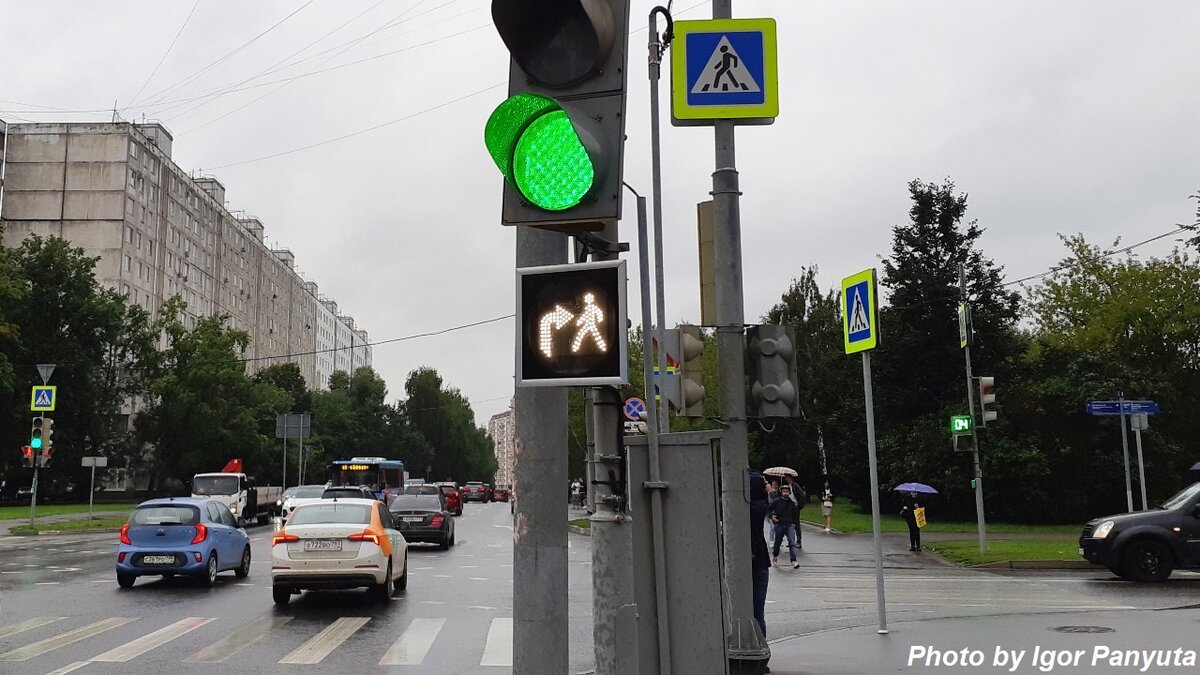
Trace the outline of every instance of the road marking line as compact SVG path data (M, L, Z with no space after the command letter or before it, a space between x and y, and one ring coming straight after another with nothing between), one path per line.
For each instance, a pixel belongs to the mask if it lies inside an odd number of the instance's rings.
M491 610L495 610L498 608L491 606L480 606L469 606L468 609Z
M46 675L65 675L86 666L90 662L84 661L78 661L50 672Z
M370 621L370 617L341 617L315 636L294 650L277 663L284 664L316 664L320 662L343 642L364 625Z
M448 604L444 601L422 601L421 604L438 605L443 605Z
M438 634L444 625L447 619L416 618L388 650L380 661L378 665L421 665Z
M477 565L459 565L458 568L461 569L469 569L476 568L479 566Z
M54 650L88 638L136 620L136 618L129 618L113 617L69 631L60 635L45 639L5 653L0 655L0 661L24 661L34 657L41 656Z
M512 667L513 659L513 617L493 619L488 634L483 655L480 666L499 666Z
M66 617L35 617L21 622L4 626L0 626L0 638L4 638L28 630L42 626L64 619Z
M88 660L95 662L126 662L217 619L210 618L189 617L103 653Z
M471 580L482 581L489 581L489 578L474 577L470 577Z
M184 660L188 663L220 663L225 661L259 640L275 629L283 626L291 621L293 617L268 617L244 627L203 649Z
M61 583L59 582L36 582L35 585L58 585Z
M117 581L114 579L96 579L91 581L93 582L91 583L114 583Z
M0 574L12 575L19 574L23 574L26 572L20 571L3 571L5 572L0 572Z

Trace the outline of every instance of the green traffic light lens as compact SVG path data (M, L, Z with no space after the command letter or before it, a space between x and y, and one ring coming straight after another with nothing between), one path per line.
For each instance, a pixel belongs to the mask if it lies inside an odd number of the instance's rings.
M485 127L485 144L496 165L510 182L514 181L512 168L514 152L521 135L533 120L546 111L560 109L554 100L544 96L533 94L518 94L507 99L494 110Z
M38 449L42 447L42 438L32 438L30 444L32 448Z
M566 113L560 109L542 115L532 122L518 141L514 154L513 166L515 183L524 196L537 206L554 212L577 206L592 188L595 178L595 173L592 161Z

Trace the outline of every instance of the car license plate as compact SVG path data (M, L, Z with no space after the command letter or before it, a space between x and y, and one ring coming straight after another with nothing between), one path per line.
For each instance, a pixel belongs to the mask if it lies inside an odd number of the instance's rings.
M142 560L143 564L162 565L171 565L175 564L175 557L171 555L145 555Z
M407 523L421 523L424 521L424 517L418 516L409 516L407 517L403 517L403 521Z
M305 551L338 551L342 550L342 541L338 540L306 540L303 547Z

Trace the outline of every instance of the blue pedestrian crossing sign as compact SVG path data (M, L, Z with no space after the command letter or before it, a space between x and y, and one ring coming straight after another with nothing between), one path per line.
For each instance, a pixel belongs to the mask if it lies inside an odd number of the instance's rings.
M44 385L32 387L31 398L31 406L30 410L34 412L51 412L55 410L56 396L56 386Z
M776 28L775 19L727 19L678 21L673 24L675 39L672 46L672 120L676 126L709 124L718 119L736 120L746 124L771 124L778 115L778 86Z
M878 319L876 271L872 268L846 278L842 282L842 307L845 353L850 354L873 349L878 345Z

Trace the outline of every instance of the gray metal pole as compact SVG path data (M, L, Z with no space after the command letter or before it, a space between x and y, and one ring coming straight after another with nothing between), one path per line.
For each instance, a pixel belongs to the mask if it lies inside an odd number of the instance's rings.
M649 14L649 63L653 206L654 214L655 300L657 321L655 335L658 344L657 362L660 375L654 380L662 383L666 377L665 314L664 269L663 257L661 163L659 89L661 57L664 50L657 28L657 14L662 8L656 7ZM670 431L666 388L659 386L660 398L648 398L649 406L658 408L659 430L665 433ZM649 385L648 378L647 395L653 397L654 388ZM650 324L646 322L644 330L648 330Z
M748 440L746 414L744 360L744 308L738 172L736 168L735 127L731 120L719 120L714 123L715 169L713 173L713 200L718 366L721 415L726 426L721 443L720 462L724 579L729 605L727 636L733 638L740 627L752 625L758 630L752 611L750 558L747 547L750 535L748 498L744 487L748 465ZM731 0L713 0L713 15L715 19L732 17Z
M967 295L965 265L960 264L960 299L964 306L967 318L967 337L964 349L967 392L969 412L972 420L971 431L973 446L973 473L975 480L975 498L977 514L977 527L980 555L985 556L987 551L986 524L983 491L983 483L979 449L979 437L975 422L974 387L970 349L972 337L971 332L970 307L967 303Z
M513 535L513 587L520 590L513 597L513 672L532 675L561 675L569 671L567 596L568 592L567 526L563 495L567 481L567 393L565 388L516 388L514 396L516 443L515 487L518 495ZM564 234L526 227L517 227L515 266L522 267L566 262L567 242Z
M1120 421L1122 445L1123 449L1126 491L1127 497L1127 508L1129 513L1134 512L1134 505L1132 491L1130 460L1126 427L1126 416L1123 396L1123 392L1119 392Z
M595 493L595 510L591 517L593 592L593 631L595 675L636 675L638 667L637 607L634 592L633 557L633 528L628 511L628 486L623 482L627 473L622 445L623 441L621 415L622 401L616 387L593 388L594 473L595 481L590 491ZM617 224L610 224L602 233L603 239L615 243L618 238ZM618 259L618 253L592 253L592 261ZM645 199L638 197L639 219L644 222ZM648 411L653 415L653 405L647 405ZM654 422L652 417L647 426L649 431ZM618 317L623 324L627 317Z
M39 473L38 461L40 450L35 450L34 459L34 471L31 486L31 500L30 523L31 529L34 525L36 509L36 505L38 485L38 471Z
M887 634L886 605L883 572L883 559L881 521L874 415L873 410L873 392L870 354L870 350L862 351L865 407L868 447L869 473L871 492L873 539L874 544L878 619L879 623L878 634Z
M287 489L286 481L287 467L287 448L288 426L287 424L288 418L285 413L284 437L283 440L283 453L282 476L282 480L281 491Z
M663 492L669 487L662 481L659 451L659 429L656 417L658 407L647 404L647 437L649 480L640 487L651 490L651 519L657 618L657 649L660 675L669 675L672 671L671 665L669 608L665 562L666 551L662 504ZM647 250L646 199L638 196L638 231L640 255L639 259L641 283L644 364L643 369L648 397L653 396L653 388L650 384L653 370L653 341L647 328L651 320L649 293L649 263ZM652 13L651 32L655 31ZM661 350L663 343L661 336L658 341ZM662 410L665 417L666 411L665 405ZM649 646L639 645L643 650Z
M1139 480L1141 495L1142 507L1143 511L1148 510L1147 490L1146 486L1142 446L1141 433L1141 427L1134 429L1139 470Z
M89 521L91 521L93 517L94 482L96 466L95 465L95 458L92 459L91 473L91 477L89 493Z

